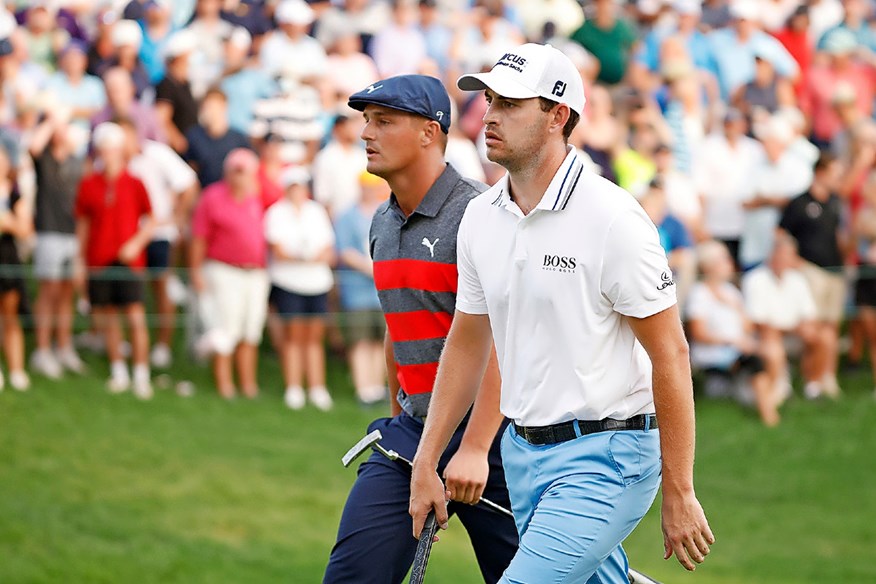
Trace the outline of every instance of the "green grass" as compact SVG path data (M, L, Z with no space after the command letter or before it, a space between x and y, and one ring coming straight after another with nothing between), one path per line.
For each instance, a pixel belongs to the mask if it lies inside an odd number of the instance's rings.
M38 380L30 393L18 394L7 388L0 396L0 583L156 582L215 583L319 582L334 536L341 508L356 472L342 467L339 458L361 435L375 413L362 411L355 405L346 371L336 364L330 372L338 403L334 413L291 412L282 408L277 362L265 357L262 369L263 394L257 401L222 402L209 390L207 372L191 364L181 364L180 376L196 381L198 393L189 400L161 390L151 403L138 403L131 395L109 396L103 389L104 365L92 359L93 377L53 383ZM820 583L876 581L876 512L874 448L876 441L876 409L869 372L846 380L847 394L839 403L811 403L796 399L785 408L783 425L773 431L762 428L751 414L729 403L699 402L697 487L718 540L707 563L690 576L673 561L663 562L658 503L626 544L633 566L668 583ZM479 582L466 534L455 523L435 548L427 580L433 584Z

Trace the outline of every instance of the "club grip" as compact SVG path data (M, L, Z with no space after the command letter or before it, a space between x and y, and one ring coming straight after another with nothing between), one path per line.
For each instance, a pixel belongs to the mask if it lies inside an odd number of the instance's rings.
M418 544L411 572L410 580L410 584L422 584L424 581L426 569L435 536L438 526L434 510L428 514L419 538Z

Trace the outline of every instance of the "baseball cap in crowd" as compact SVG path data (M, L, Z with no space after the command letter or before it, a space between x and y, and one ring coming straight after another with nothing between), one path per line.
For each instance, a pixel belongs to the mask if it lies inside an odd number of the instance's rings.
M730 16L738 20L747 20L754 21L760 19L760 6L757 0L732 0L729 7Z
M121 126L112 122L104 122L96 126L92 134L92 143L96 149L120 147L125 143L126 138L125 133Z
M311 176L309 171L304 166L290 166L283 171L280 177L280 185L285 189L293 185L306 185L310 182Z
M223 168L225 172L237 170L242 170L250 172L255 172L258 168L259 162L257 156L253 151L246 148L237 148L229 152L224 161Z
M197 43L194 33L185 29L173 33L167 41L162 50L162 53L165 59L174 59L193 52L196 49Z
M700 15L702 12L702 0L673 0L672 5L673 10L678 14L693 15Z
M451 107L449 95L440 81L436 78L422 75L401 75L379 81L349 97L348 106L362 112L368 104L378 105L418 115L437 122L445 134L449 132L451 121Z
M131 45L138 49L142 42L142 31L139 24L133 20L124 19L116 22L113 27L111 34L111 39L113 46L117 47Z
M823 50L829 54L838 55L851 53L858 47L858 41L856 35L850 30L843 28L837 28L827 34L823 44Z
M504 97L514 99L524 99L542 97L552 101L565 104L580 115L585 105L584 87L581 76L572 61L563 53L550 45L527 43L503 55L489 72L464 75L457 80L457 86L464 91L478 91L488 88Z
M314 13L312 8L303 0L283 0L277 7L275 11L275 19L280 24L294 24L304 26L312 24L314 20Z

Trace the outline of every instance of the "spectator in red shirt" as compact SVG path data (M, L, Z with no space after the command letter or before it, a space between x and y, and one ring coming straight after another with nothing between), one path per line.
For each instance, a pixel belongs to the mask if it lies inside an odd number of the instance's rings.
M224 179L205 188L193 216L193 239L190 250L191 283L199 295L202 316L207 332L202 340L201 348L214 354L213 369L218 392L225 400L236 396L232 366L232 356L236 366L241 390L248 399L258 395L257 370L257 348L261 340L266 318L269 281L266 270L267 246L264 235L265 210L276 201L261 188L258 179L259 161L252 150L237 148L229 153L224 162Z
M126 172L127 162L124 149L125 133L117 124L107 122L99 125L93 133L93 144L97 159L95 166L99 170L85 177L80 185L75 210L82 265L87 269L88 291L96 326L104 334L111 370L108 388L113 393L125 392L131 385L131 377L121 353L122 332L118 316L123 311L129 324L133 354L133 387L136 397L149 400L152 396L149 366L149 339L143 302L144 290L142 271L145 266L144 249L151 239L154 224L149 198L143 183Z

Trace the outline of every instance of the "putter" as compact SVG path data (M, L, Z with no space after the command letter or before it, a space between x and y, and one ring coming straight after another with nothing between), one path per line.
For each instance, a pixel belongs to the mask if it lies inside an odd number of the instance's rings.
M660 584L659 582L637 571L630 568L628 573L630 582L632 584Z
M378 452L391 461L401 461L412 470L412 462L391 449L384 448L380 443L382 439L382 434L380 430L374 430L365 436L350 449L342 458L342 462L345 467L348 467L366 451L370 448ZM487 499L480 497L478 503L506 516L513 518L512 512L506 508Z
M423 584L427 565L434 540L438 527L434 510L428 514L419 538L414 560L412 566L409 584Z

